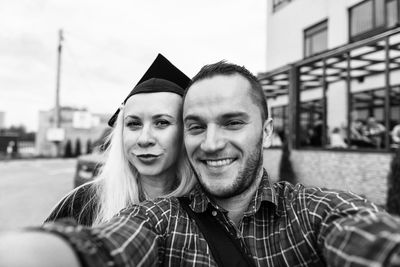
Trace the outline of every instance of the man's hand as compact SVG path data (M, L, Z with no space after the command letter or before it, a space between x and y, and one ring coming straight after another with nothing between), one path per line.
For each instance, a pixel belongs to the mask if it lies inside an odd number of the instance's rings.
M80 265L77 257L73 251L63 239L55 235L41 232L9 232L5 233L0 233L0 267L13 267L32 266L36 267L65 266L79 267Z

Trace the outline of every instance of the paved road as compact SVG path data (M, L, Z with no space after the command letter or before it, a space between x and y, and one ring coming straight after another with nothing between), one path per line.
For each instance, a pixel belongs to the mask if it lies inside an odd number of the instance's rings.
M20 160L4 162L0 161L0 230L10 230L26 226L37 225L43 222L44 218L48 215L53 206L57 203L59 199L72 189L73 185L73 177L76 159L42 159L38 160Z

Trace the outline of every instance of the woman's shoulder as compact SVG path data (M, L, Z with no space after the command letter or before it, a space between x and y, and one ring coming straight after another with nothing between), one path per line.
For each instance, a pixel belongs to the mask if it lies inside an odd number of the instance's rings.
M96 193L94 188L95 184L91 182L76 188L70 192L59 201L53 209L50 214L46 219L45 222L48 222L66 218L71 218L75 220L80 224L87 225L91 225L93 221L96 208L97 204L97 200Z

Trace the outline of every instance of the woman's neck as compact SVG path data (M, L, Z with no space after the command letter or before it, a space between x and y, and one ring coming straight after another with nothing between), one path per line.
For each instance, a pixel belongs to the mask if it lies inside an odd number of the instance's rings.
M141 175L140 180L141 178L141 183L142 189L145 194L146 198L151 199L157 198L170 192L175 182L176 176L175 172L170 171L166 171L165 173L159 175L153 176L151 176Z

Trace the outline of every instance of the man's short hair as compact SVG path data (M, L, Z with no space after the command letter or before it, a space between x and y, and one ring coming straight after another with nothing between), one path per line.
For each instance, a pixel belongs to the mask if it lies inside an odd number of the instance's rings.
M255 76L248 70L243 66L235 65L237 64L228 63L224 60L213 64L206 65L193 77L191 82L188 87L184 95L184 100L186 97L186 95L192 85L197 82L204 79L211 78L217 75L227 75L227 76L236 74L240 75L244 78L249 82L251 86L250 91L250 95L254 103L259 107L261 114L262 120L265 121L268 117L268 109L266 99L261 85Z

